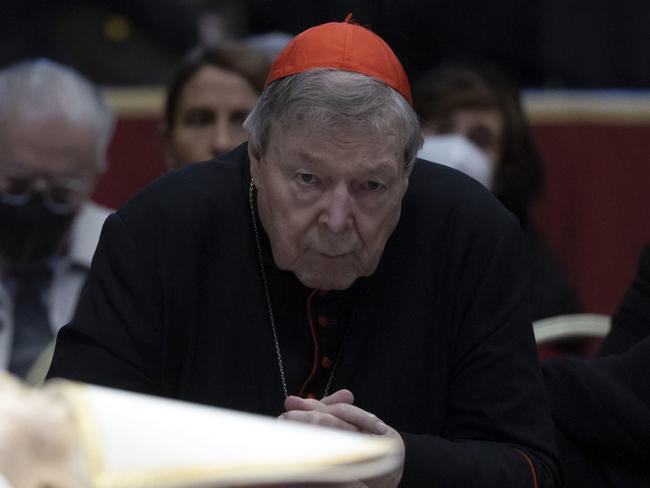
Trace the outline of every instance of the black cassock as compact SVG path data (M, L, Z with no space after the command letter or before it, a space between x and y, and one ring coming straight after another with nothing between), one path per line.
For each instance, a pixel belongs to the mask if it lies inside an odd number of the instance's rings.
M329 392L349 387L358 406L375 414L402 434L407 449L403 487L448 486L514 487L533 486L533 470L539 487L556 486L558 474L553 429L544 395L529 316L527 268L518 223L485 188L457 171L417 160L404 200L399 224L387 244L377 271L344 292L315 293L303 287L291 274L274 268L265 235L261 240L288 392L321 395L335 367ZM274 416L282 412L284 395L252 227L248 196L250 174L245 144L217 161L196 164L158 179L107 220L75 318L59 333L54 360L49 375ZM313 332L321 355L314 358Z

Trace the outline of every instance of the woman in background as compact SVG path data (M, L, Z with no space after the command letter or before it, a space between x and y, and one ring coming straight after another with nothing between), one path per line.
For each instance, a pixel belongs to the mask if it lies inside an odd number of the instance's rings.
M191 163L215 158L233 149L247 140L247 133L242 126L243 121L248 113L254 106L261 91L271 63L266 55L242 44L231 43L213 47L199 48L191 52L177 68L167 88L163 125L165 144L165 163L169 169L175 169Z
M476 67L468 65L447 65L429 72L415 82L413 88L414 106L422 121L425 141L421 157L427 158L427 148L433 146L438 135L455 134L470 142L481 154L481 158L466 166L476 168L477 174L468 173L491 190L495 196L519 219L528 251L531 273L531 311L533 320L581 311L579 298L557 258L549 248L530 218L531 205L541 195L543 187L543 166L521 107L517 91L492 67ZM488 173L488 178L476 175Z

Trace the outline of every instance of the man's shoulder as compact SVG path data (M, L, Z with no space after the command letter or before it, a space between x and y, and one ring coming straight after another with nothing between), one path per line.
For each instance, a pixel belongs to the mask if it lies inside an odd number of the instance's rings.
M502 236L509 240L507 245L522 245L510 241L517 234L518 224L515 217L481 184L456 170L435 163L419 160L415 164L409 182L409 187L403 201L400 221L386 248L387 257L384 262L397 262L405 269L419 269L425 274L431 265L438 269L448 269L451 263L457 263L457 270L467 265L467 257L471 256L476 269L483 268ZM413 264L404 264L412 258Z
M128 220L161 219L176 221L200 220L207 215L224 211L229 212L235 207L245 205L246 187L250 178L246 146L244 145L220 158L204 162L194 163L161 176L139 192L117 212L120 217Z
M409 181L409 187L404 200L404 211L414 213L421 217L426 222L434 223L441 220L447 220L451 217L457 224L466 220L475 224L480 221L496 224L509 218L509 212L488 189L472 178L454 169L439 164L417 159Z
M226 199L235 195L240 195L245 188L250 177L248 159L245 144L217 159L191 164L163 175L146 187L133 199L136 200L140 197L158 200L160 204L168 204L174 206L181 205L185 202L192 205L199 204L205 200L212 202Z

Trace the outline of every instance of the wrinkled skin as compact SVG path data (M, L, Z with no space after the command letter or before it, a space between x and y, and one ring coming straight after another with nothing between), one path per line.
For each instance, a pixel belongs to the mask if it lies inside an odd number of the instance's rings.
M283 128L273 125L269 145L265 154L261 154L253 147L249 146L252 178L257 189L257 205L261 223L269 238L275 263L281 269L293 272L301 283L310 288L326 290L342 290L348 288L360 277L371 275L376 270L386 243L399 221L402 198L408 186L409 171L405 167L402 148L394 134L386 133L381 139L371 134L325 133L300 127Z

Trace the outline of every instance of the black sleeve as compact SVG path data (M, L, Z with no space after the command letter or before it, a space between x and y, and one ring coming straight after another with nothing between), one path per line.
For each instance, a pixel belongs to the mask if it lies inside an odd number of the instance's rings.
M82 293L73 321L61 329L57 337L55 352L48 377L61 377L91 383L154 394L163 394L159 388L159 372L161 341L160 321L158 315L160 307L154 274L155 264L155 251L138 248L121 217L116 213L106 219L93 261L88 281ZM138 241L151 243L152 238Z
M531 325L528 298L528 274L525 267L521 234L514 217L510 217L504 225L480 276L473 278L478 284L470 288L458 335L453 373L450 383L445 432L440 437L402 433L406 448L405 473L401 486L555 487L559 485L559 472L553 428L543 388Z
M593 487L618 486L633 487L650 486L650 336L622 354L593 359L577 359L555 358L543 362L544 379L551 405L553 418L558 432L558 442L567 486L588 486Z

